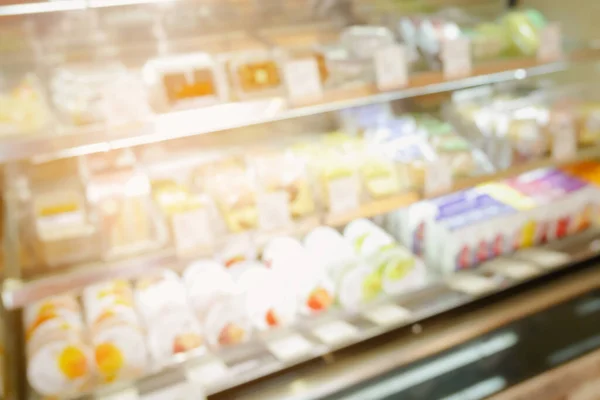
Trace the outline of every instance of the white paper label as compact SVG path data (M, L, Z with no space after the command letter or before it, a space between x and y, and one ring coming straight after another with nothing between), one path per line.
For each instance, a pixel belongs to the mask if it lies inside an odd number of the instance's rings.
M307 339L298 334L294 334L281 338L272 340L267 343L267 347L275 357L281 361L285 362L300 358L310 353L312 345Z
M353 176L331 180L328 184L329 208L331 213L336 214L357 210L360 204L359 199L359 180L357 176L353 175Z
M478 295L492 291L496 288L496 283L491 279L484 277L466 273L458 274L448 280L448 285L453 289L457 291L472 295Z
M451 190L453 183L451 167L442 159L438 159L430 162L427 166L424 191L426 196L437 195Z
M560 162L571 160L577 155L577 141L575 129L575 123L571 114L567 112L560 112L555 114L552 130L553 145L552 146L552 154L555 159Z
M557 23L551 23L541 30L540 35L540 45L538 51L538 60L545 62L554 61L561 58L563 54L562 45L562 33L560 25Z
M338 320L322 324L312 330L313 334L324 343L328 345L336 345L354 339L358 333L357 328L344 321Z
M139 400L139 395L138 391L135 387L131 387L120 391L107 394L101 394L94 397L98 400Z
M508 278L516 280L524 280L538 275L542 272L532 264L525 262L509 260L498 260L496 261L492 261L480 267L484 270L489 270Z
M388 303L378 306L363 313L363 316L370 321L378 325L385 326L393 325L410 320L411 314L408 310L393 304Z
M558 268L564 266L570 262L570 257L568 254L552 251L541 249L526 249L516 252L515 257L533 262L543 268L550 269Z
M464 77L470 75L472 71L472 65L470 41L466 38L457 38L459 39L448 40L443 42L441 56L444 78L448 79Z
M177 213L172 216L172 221L174 234L175 244L178 253L187 252L195 249L204 248L212 248L214 245L214 239L210 226L208 214L205 209L198 209L192 211Z
M272 231L290 227L292 223L288 194L284 191L280 191L276 192L261 194L258 198L259 226L262 231Z
M399 45L394 45L377 50L374 60L375 61L376 81L378 89L382 91L401 88L407 85L408 81L408 70L406 52L406 47Z
M198 383L203 386L209 385L227 375L228 369L222 360L216 358L197 365L187 367L185 371L186 377L191 383Z
M287 62L284 67L284 75L289 97L292 102L303 103L308 103L317 101L322 98L323 93L318 66L316 60L312 58L297 60Z
M149 393L145 394L141 396L141 400L167 400L165 399L174 400L202 400L206 398L201 394L195 386L186 383L182 383L164 388L158 389Z

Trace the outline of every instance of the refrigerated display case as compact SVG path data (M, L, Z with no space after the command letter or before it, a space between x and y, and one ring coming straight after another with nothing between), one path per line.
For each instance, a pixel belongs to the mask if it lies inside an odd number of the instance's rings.
M246 1L56 0L0 4L0 161L2 168L4 383L7 399L92 398L171 399L224 398L407 398L480 399L518 392L528 379L592 355L599 345L597 260L600 216L600 115L595 84L583 74L593 70L600 54L592 42L563 36L561 24L528 7L509 9L503 0L434 1ZM556 339L535 340L550 330Z

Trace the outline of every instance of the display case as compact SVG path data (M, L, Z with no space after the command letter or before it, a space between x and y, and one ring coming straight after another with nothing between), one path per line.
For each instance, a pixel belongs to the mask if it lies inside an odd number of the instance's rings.
M500 0L434 1L244 1L59 0L0 3L0 161L2 168L4 386L7 399L76 399L101 398L162 399L214 398L411 398L482 399L501 394L530 378L595 349L598 278L597 266L600 208L600 112L590 75L600 54L592 42L569 37L552 15L529 7L509 8ZM536 344L532 333L549 330L587 350L571 354L567 342ZM560 323L569 307L582 310L574 338ZM532 367L522 367L525 349Z

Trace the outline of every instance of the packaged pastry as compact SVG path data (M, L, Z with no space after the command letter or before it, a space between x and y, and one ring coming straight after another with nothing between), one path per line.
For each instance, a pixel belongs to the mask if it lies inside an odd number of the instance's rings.
M548 136L536 118L521 118L511 120L504 135L500 131L499 134L507 139L513 153L513 162L525 161L539 157L547 153L549 149L550 141Z
M395 246L385 249L368 260L369 264L374 266L381 279L381 287L383 292L388 295L393 295L404 294L424 287L427 282L427 270L424 263L413 255L403 246L396 244Z
M38 337L27 345L27 377L32 388L41 395L67 397L76 395L90 389L90 385L93 375L93 352L83 339L81 331L57 328L56 330L46 332L44 337Z
M272 46L283 50L283 57L287 59L301 59L312 58L316 61L319 71L321 82L325 84L328 80L331 74L330 66L328 64L326 46L333 44L338 39L339 33L335 27L327 26L316 26L312 25L304 27L289 27L259 30L258 35Z
M204 175L204 186L207 192L213 197L228 228L231 233L238 233L256 228L258 223L257 194L255 183L250 175L242 164L234 162L228 163L217 164L221 167L216 166L210 170L214 172L209 176L209 169L205 168Z
M303 246L298 246L298 242L290 238L276 238L265 247L264 259L269 267L276 273L284 286L296 294L298 311L309 315L321 312L330 308L335 298L335 287L326 267L334 268L334 266L325 266L324 259L313 258L316 254L308 251Z
M41 90L37 78L32 75L28 75L10 90L0 91L0 135L9 135L36 132L50 124L51 120L51 115L47 103Z
M154 59L147 62L143 70L144 80L150 89L153 102L158 110L164 111L193 107L210 105L227 101L229 97L227 81L223 65L207 53L188 54Z
M344 145L350 139L340 134L335 134L327 137L324 144L320 146L308 146L296 149L297 153L303 155L308 161L309 167L315 177L321 200L329 211L333 213L353 210L359 207L362 195L357 161L354 152L346 151Z
M453 179L459 179L480 174L482 172L492 172L492 167L482 154L478 154L466 139L458 136L450 136L438 141L434 148L438 152L438 156L452 171Z
M129 71L122 65L118 63L111 63L106 65L78 64L63 66L55 70L50 83L53 103L64 120L73 125L82 125L98 123L117 124L144 121L150 114L147 96L141 79Z
M281 68L281 57L276 51L266 50L257 50L255 51L245 52L234 54L228 62L228 67L230 76L237 94L242 99L259 96L264 96L268 97L281 95L283 88L283 78Z
M131 165L110 165L105 169L94 170L92 167L90 185L88 191L97 212L101 229L103 254L105 258L114 258L137 253L160 247L166 242L166 232L161 220L153 208L150 183L148 177Z
M354 311L374 300L382 293L382 286L381 277L377 270L369 265L362 263L361 264L349 265L340 273L336 283L337 291L337 300L341 307L347 310Z
M97 237L98 231L94 223L83 183L79 175L79 164L76 159L55 161L31 166L28 172L30 200L30 213L34 237L43 262L51 266L63 264L80 262L94 257L98 255Z
M405 248L397 243L392 236L369 220L359 219L347 225L344 231L344 237L352 243L358 253L364 258L366 265L372 268L365 285L374 294L377 288L389 295L394 295L407 292L423 286L426 278L426 272L424 264L413 255Z
M247 313L247 309L244 302L246 298L241 294L229 294L220 298L220 300L211 305L206 314L203 323L207 342L211 347L215 348L227 346L231 346L242 343L248 340L252 333L252 323Z
M160 364L168 363L174 355L187 352L192 350L203 351L204 339L202 330L187 299L185 287L177 275L170 270L164 270L137 281L136 286L136 302L146 326L149 350L154 360Z
M396 244L394 238L372 222L366 219L358 219L348 224L344 230L344 238L349 241L359 255L366 257L372 256Z
M95 366L103 383L110 383L120 380L133 379L142 375L146 369L147 359L147 352L144 334L134 307L134 301L133 290L127 281L119 280L92 285L86 288L83 293L82 297L85 310L87 324L90 329L91 337L95 355Z
M382 147L378 145L370 145L365 148L360 161L359 172L366 192L371 199L378 199L387 197L392 195L397 194L401 191L401 181L396 167L392 159L386 157Z
M133 323L137 322L137 317L134 308L134 300L132 288L127 281L121 280L116 280L92 285L85 288L82 294L82 300L85 307L86 323L93 331L96 325L112 318L126 319L129 322Z
M462 34L460 26L454 22L441 17L436 17L424 19L419 25L417 36L419 47L429 63L434 67L439 67L441 64L441 56L443 44L448 41L455 40L461 37Z
M52 329L62 326L67 326L75 330L79 330L83 328L83 324L80 307L77 301L73 296L67 295L50 297L25 308L24 313L24 323L26 340L31 339L38 329L47 324Z
M46 299L25 309L26 348L27 352L27 377L30 384L37 393L44 396L72 396L82 392L89 388L93 375L93 352L84 337L80 309L78 304L74 297L68 296L59 296Z
M205 197L192 192L189 187L173 180L153 180L152 185L152 191L155 202L159 207L167 221L173 242L179 253L192 253L205 250L210 250L214 244L216 235L211 229L210 204Z
M268 268L278 268L277 263L284 263L288 260L296 257L304 251L304 248L298 240L291 237L280 236L272 239L267 243L262 252L261 261Z
M347 265L356 265L359 261L356 253L349 241L345 240L343 236L333 228L321 226L314 229L304 238L304 246L311 259L335 281L338 279L340 272L345 269Z
M236 276L236 281L238 286L244 295L248 315L254 326L260 330L264 330L288 325L294 321L296 313L297 304L295 295L285 284L285 277L278 270L272 269L268 269L264 264L258 263L247 263L236 266L237 272L232 271Z
M397 174L399 178L401 188L404 190L419 190L424 187L428 164L432 161L436 160L437 156L431 145L421 138L416 136L409 136L391 139L382 143L388 156L394 163L398 172Z
M540 14L532 10L523 12L519 11L507 13L502 19L502 23L510 36L513 46L518 53L528 56L534 56L538 51L540 44L540 30L545 23Z
M199 321L203 321L211 306L236 291L235 283L223 265L213 260L198 260L187 267L183 274L183 280L189 296L191 306Z
M277 153L273 152L260 154L252 158L251 163L254 169L260 191L266 195L281 192L285 192L288 202L289 211L293 218L300 218L305 217L315 212L315 203L305 163L303 159L295 155L291 152Z

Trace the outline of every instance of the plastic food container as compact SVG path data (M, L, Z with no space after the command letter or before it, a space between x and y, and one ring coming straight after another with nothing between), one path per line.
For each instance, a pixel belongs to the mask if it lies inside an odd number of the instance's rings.
M159 110L165 111L171 109L178 109L201 106L205 106L227 101L229 96L229 90L224 66L208 54L203 53L190 54L154 59L147 62L143 70L144 79L150 90L153 102Z
M290 213L293 218L302 218L315 212L315 202L313 198L313 192L304 160L290 152L276 153L278 152L269 152L252 157L251 164L256 175L259 188L263 193L285 192L288 198Z
M26 346L27 354L27 373L28 381L35 391L44 396L72 396L82 392L88 388L93 376L93 351L83 336L83 327L79 305L73 296L55 296L47 299L26 308L25 313Z
M28 172L29 182L29 213L33 236L43 262L50 266L79 262L92 258L98 255L97 237L98 231L94 223L83 183L79 176L79 163L75 160L61 160L32 166Z
M103 383L110 383L118 380L133 379L143 374L147 367L147 351L145 339L137 314L134 308L134 298L132 289L128 282L120 280L91 285L84 290L82 297L85 308L87 324L90 329L95 356L95 365Z
M265 50L255 50L234 54L228 62L229 74L237 95L242 99L253 97L271 97L283 94L283 77L281 69L281 57L277 51Z
M19 81L15 86L8 88L0 87L0 136L6 135L25 134L35 132L48 126L51 122L51 115L46 101L42 92L37 78L32 75L28 75Z
M53 102L63 119L73 125L82 125L99 123L118 124L145 120L150 114L148 102L143 84L140 78L130 72L122 65L117 62L105 65L78 64L63 66L55 71L50 84Z
M161 247L167 240L166 229L152 202L150 182L147 176L132 167L128 166L122 168L118 166L112 166L100 171L92 172L89 190L91 200L97 210L102 236L103 257L108 259L117 258Z
M249 263L245 266L241 265L237 267L242 269L238 274L236 281L245 298L247 313L255 328L260 330L264 330L288 325L293 322L295 318L297 305L295 295L285 283L285 278L280 271L268 269L265 265L258 263Z
M150 354L158 365L167 364L174 355L192 350L203 350L204 340L201 326L195 316L187 298L186 289L182 282L174 272L168 270L164 270L159 273L137 281L136 286L136 301L146 327Z

